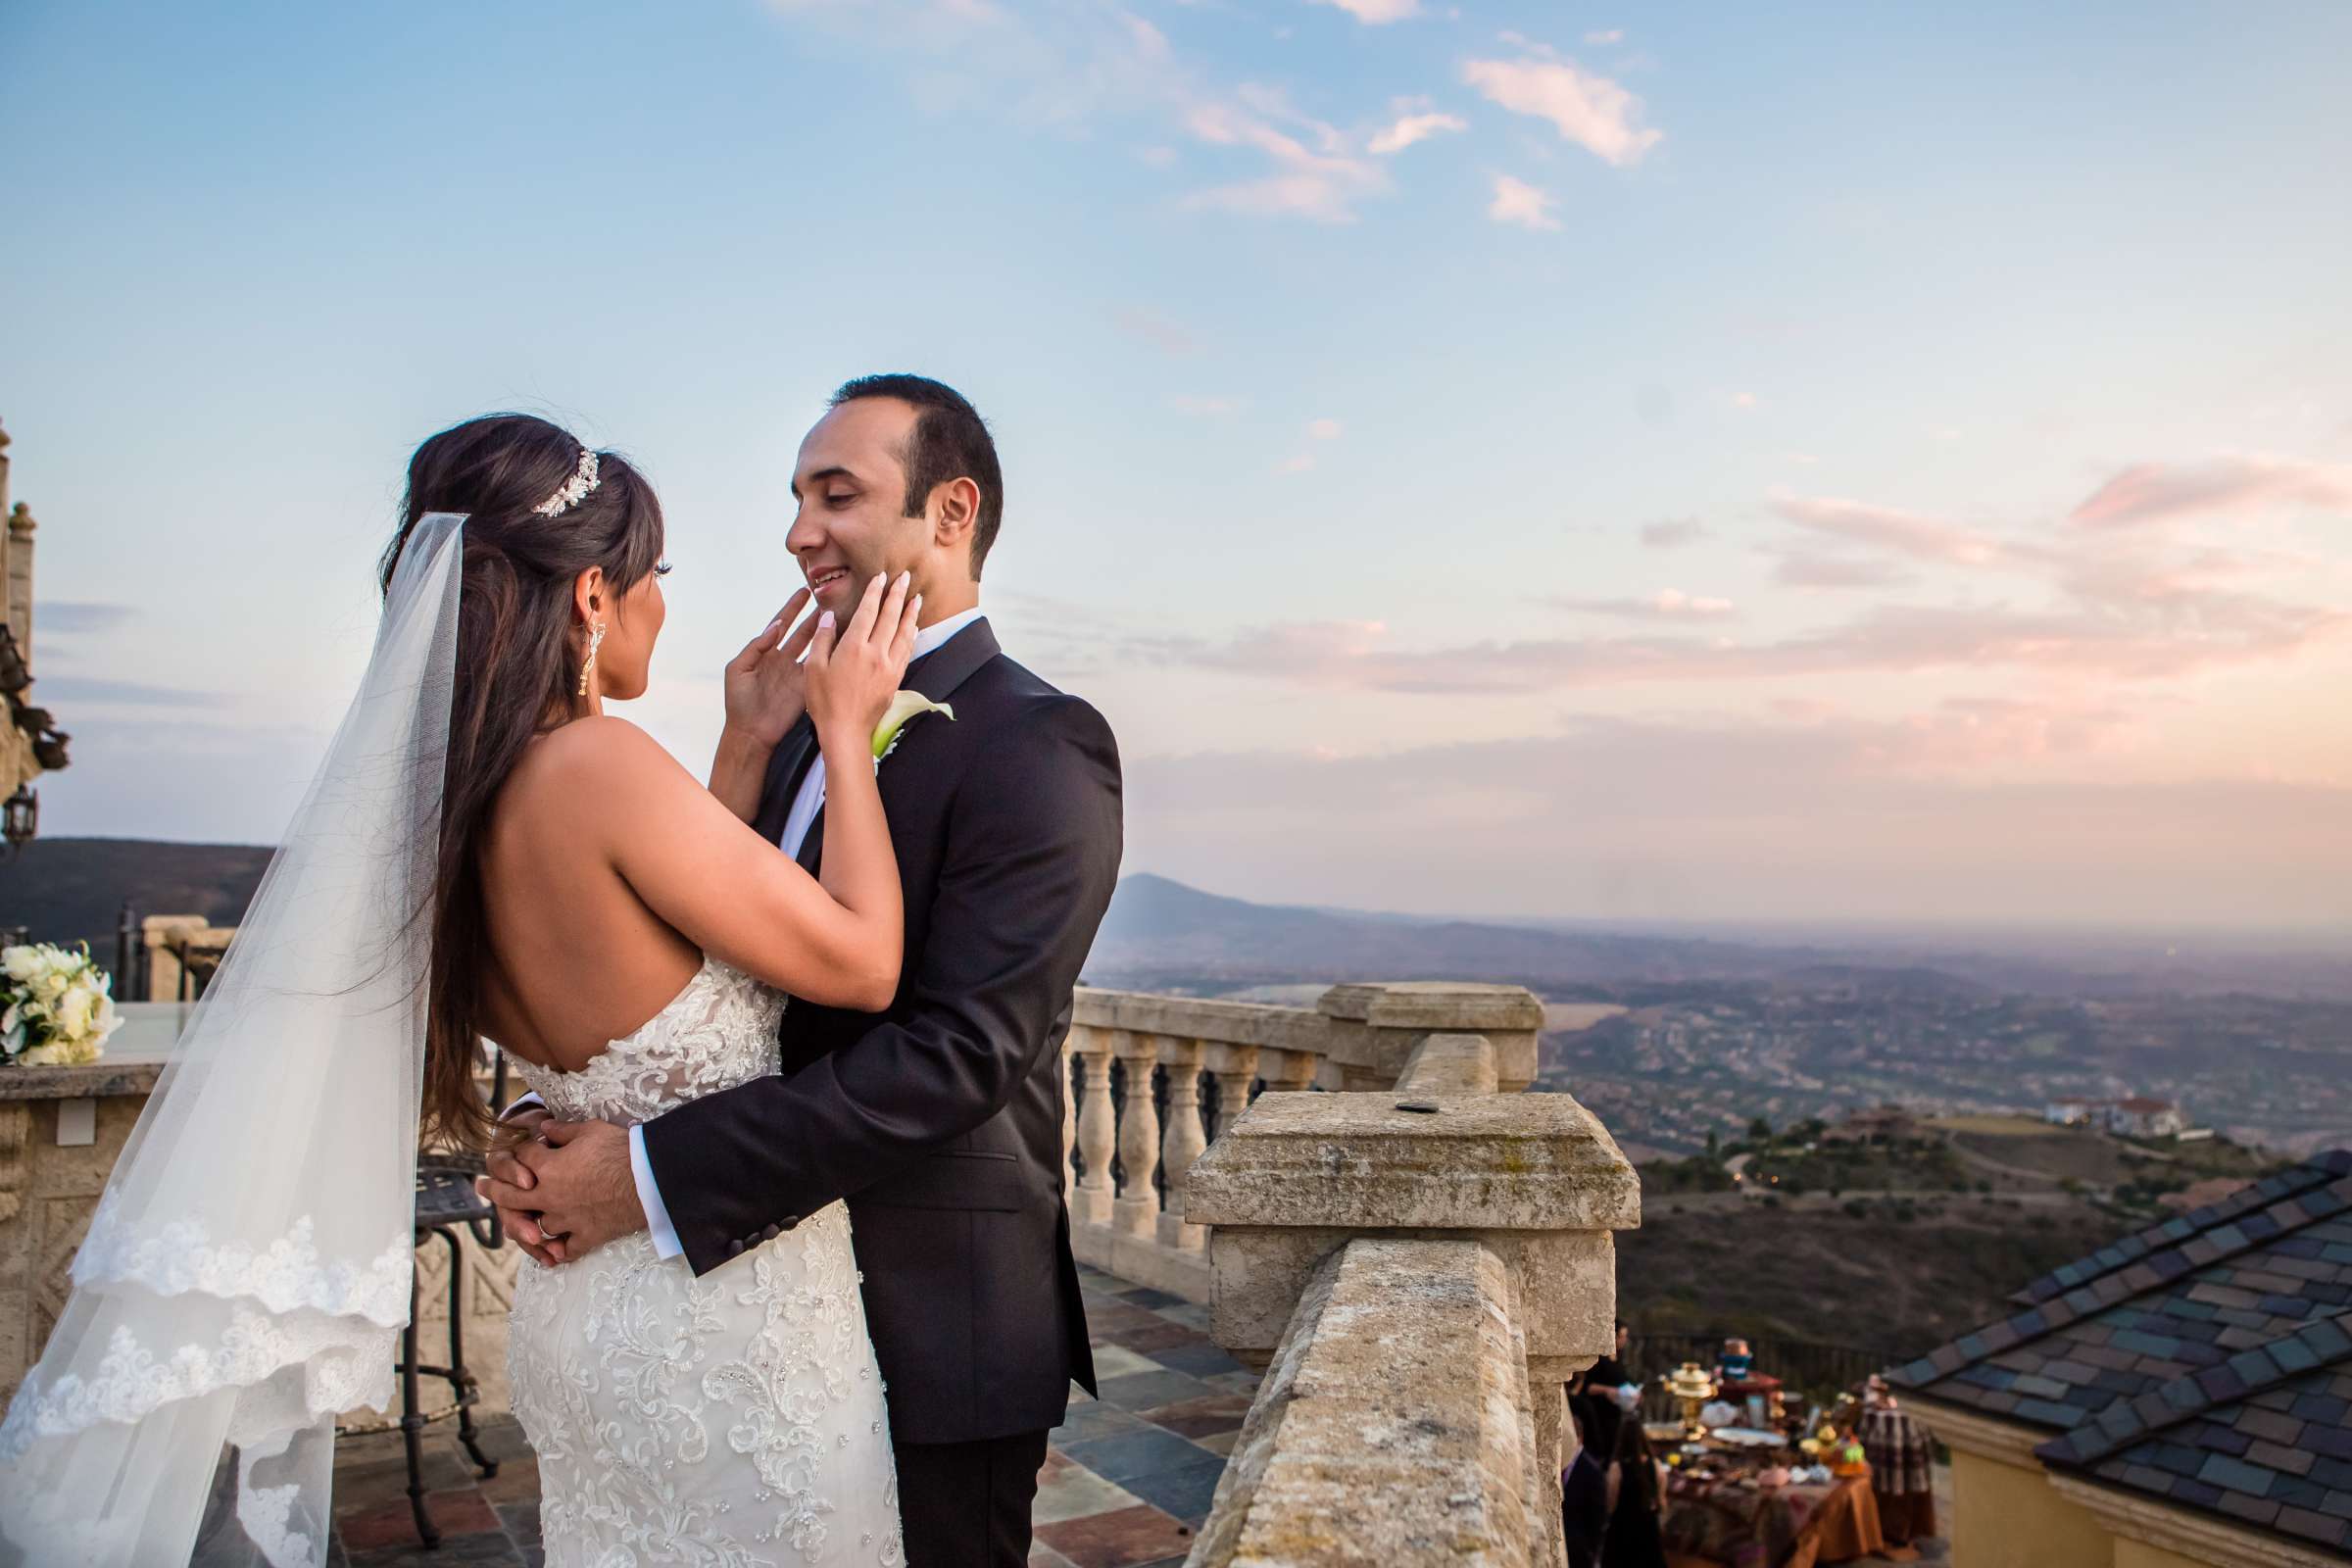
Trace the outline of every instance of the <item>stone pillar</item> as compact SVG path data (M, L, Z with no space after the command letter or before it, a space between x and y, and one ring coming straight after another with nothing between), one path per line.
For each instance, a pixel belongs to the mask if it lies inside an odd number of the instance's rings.
M1502 1055L1482 1036L1435 1032L1398 1062L1397 1089L1325 1094L1268 1094L1193 1164L1186 1195L1188 1220L1208 1225L1214 1292L1212 1337L1232 1354L1261 1368L1279 1345L1306 1281L1332 1252L1360 1238L1386 1236L1477 1240L1510 1271L1518 1310L1537 1488L1552 1564L1564 1561L1557 1529L1563 1383L1614 1344L1614 1232L1640 1224L1640 1181L1603 1126L1569 1096L1488 1092L1503 1075ZM1351 1045L1357 1073L1376 1073L1382 1040L1371 1030Z
M1073 1223L1108 1223L1114 1196L1111 1172L1114 1149L1115 1114L1110 1093L1111 1043L1105 1031L1077 1025L1070 1031L1071 1049L1083 1066L1082 1106L1078 1115L1077 1146L1086 1169L1069 1198Z
M1526 1363L1533 1423L1541 1518L1544 1521L1553 1566L1566 1563L1563 1527L1562 1459L1566 1431L1565 1384L1598 1357L1529 1357Z
M1158 1059L1168 1076L1168 1111L1161 1143L1162 1168L1165 1174L1166 1207L1156 1215L1157 1238L1162 1245L1198 1251L1205 1249L1205 1231L1184 1220L1183 1193L1187 1172L1207 1145L1200 1104L1200 1075L1204 1046L1200 1040L1158 1036Z
M1543 1004L1523 987L1446 982L1407 982L1337 986L1322 997L1317 1007L1331 1022L1329 1058L1339 1067L1343 1091L1377 1091L1394 1085L1414 1049L1432 1032L1483 1035L1493 1047L1499 1088L1506 1094L1524 1090L1537 1076L1537 1038L1543 1026Z
M34 539L36 524L25 504L18 502L9 514L7 564L8 622L28 667L32 664L34 644L33 598Z
M191 940L208 927L204 917L197 915L149 915L142 921L142 938L147 951L148 994L145 998L118 998L123 1001L176 1002L179 998L182 967L177 945Z
M4 430L0 430L0 515L5 515L9 509L9 488L10 461L7 455L10 438ZM8 581L9 560L8 542L5 530L0 530L0 585ZM0 623L8 623L7 612L8 601L0 596ZM22 649L25 636L21 630L15 633ZM29 649L24 649L25 658L29 661Z
M1156 1238L1160 1200L1154 1178L1160 1159L1159 1123L1152 1100L1152 1072L1158 1058L1158 1037L1126 1030L1112 1031L1113 1051L1123 1066L1125 1089L1118 1126L1118 1154L1123 1177L1113 1207L1112 1224L1120 1231L1146 1238Z

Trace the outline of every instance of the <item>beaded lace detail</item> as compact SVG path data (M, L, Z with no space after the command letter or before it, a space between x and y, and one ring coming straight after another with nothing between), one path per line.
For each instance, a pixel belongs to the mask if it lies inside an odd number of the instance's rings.
M615 1042L577 1071L567 1072L517 1061L522 1078L558 1115L569 1120L603 1120L626 1125L649 1120L684 1102L777 1071L776 1030L786 1003L784 996L715 958L709 958L676 998L637 1031Z
M554 1269L521 1262L508 1346L514 1405L539 1460L546 1561L554 1568L683 1562L717 1568L904 1564L883 1390L865 1328L846 1206L836 1203L700 1279L679 1259L662 1259L642 1233ZM574 1073L523 1066L524 1079L560 1116L632 1123L775 1071L782 996L712 958L661 1014Z

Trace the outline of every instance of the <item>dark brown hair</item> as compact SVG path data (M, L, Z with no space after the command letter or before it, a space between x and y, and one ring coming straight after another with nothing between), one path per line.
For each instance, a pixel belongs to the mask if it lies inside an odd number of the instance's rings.
M944 383L914 374L888 373L859 377L837 389L829 407L868 398L893 398L912 405L919 415L901 459L907 476L902 514L921 516L933 490L959 477L970 477L980 493L969 553L972 580L981 579L983 564L1001 529L1004 488L993 437L972 403Z
M601 452L595 489L552 517L536 511L572 478L585 449L571 434L539 417L503 413L474 418L428 438L411 458L401 527L381 558L380 576L387 593L402 550L421 516L438 512L466 514L457 647L433 901L421 1134L466 1148L486 1147L496 1124L472 1078L481 1058L482 971L489 953L478 858L485 820L511 772L534 737L585 711L576 688L587 633L574 619L573 585L580 572L601 565L612 594L623 596L658 565L664 538L662 512L649 482L622 458Z
M1621 1420L1614 1456L1621 1468L1621 1501L1629 1491L1642 1511L1657 1512L1661 1506L1654 1464L1655 1454L1638 1411Z

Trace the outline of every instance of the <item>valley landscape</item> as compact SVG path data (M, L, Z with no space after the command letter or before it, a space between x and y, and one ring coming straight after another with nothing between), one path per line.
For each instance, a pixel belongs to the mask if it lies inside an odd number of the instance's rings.
M1527 985L1547 1002L1539 1089L1570 1090L1600 1116L1644 1175L1644 1227L1620 1239L1625 1314L1646 1332L1734 1332L1904 1353L1984 1319L2026 1280L2180 1205L2182 1195L2249 1177L2291 1157L2352 1143L2352 957L2323 951L2174 937L1935 938L1913 933L1783 937L1435 919L1248 903L1141 873L1123 880L1087 967L1089 985L1308 1004L1335 981L1438 975ZM270 852L250 847L63 839L39 841L0 873L0 920L42 940L84 940L110 959L118 911L192 913L232 924L257 887ZM2177 1143L2045 1124L2051 1102L2136 1097L2174 1102L2204 1136ZM1905 1106L1915 1125L1864 1158L1832 1135L1847 1115L1887 1103Z

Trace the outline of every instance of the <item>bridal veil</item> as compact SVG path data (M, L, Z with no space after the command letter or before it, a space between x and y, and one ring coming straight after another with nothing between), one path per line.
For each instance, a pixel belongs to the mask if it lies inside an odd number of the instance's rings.
M349 1408L389 1403L397 1335L410 1310L414 1195L434 871L458 625L464 516L437 513L417 522L396 566L367 674L216 978L196 1007L112 1176L73 1268L74 1290L42 1354L0 1423L0 1561L44 1564L321 1563L327 1547L335 1415Z

